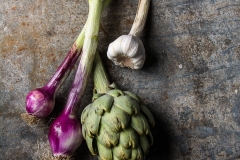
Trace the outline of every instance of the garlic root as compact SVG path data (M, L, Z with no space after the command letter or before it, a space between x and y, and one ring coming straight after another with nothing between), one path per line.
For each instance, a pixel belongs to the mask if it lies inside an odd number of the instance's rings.
M113 61L115 65L117 65L121 67L127 67L133 69L140 69L142 68L145 61L145 49L143 44L139 37L141 34L146 21L148 11L150 3L150 0L139 0L138 10L132 27L130 33L127 35L123 35L118 38L109 45L107 53L108 58Z

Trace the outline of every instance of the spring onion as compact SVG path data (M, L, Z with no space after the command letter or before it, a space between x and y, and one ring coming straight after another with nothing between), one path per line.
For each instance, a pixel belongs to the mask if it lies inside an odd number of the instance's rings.
M48 137L51 149L54 157L67 157L71 156L80 145L83 139L81 129L81 125L79 121L78 114L79 103L82 100L91 71L92 66L98 42L98 37L100 22L100 17L103 9L111 0L89 0L89 12L87 25L85 35L81 58L78 67L66 104L63 111L61 113L53 122L50 126L49 131Z
M86 26L85 26L81 32L65 58L52 77L46 85L41 88L37 88L29 92L27 96L26 97L26 114L22 114L25 120L30 119L35 117L39 118L43 118L49 115L52 111L54 107L55 103L55 97L58 92L59 89L63 83L67 78L71 71L79 56L82 49L85 32Z

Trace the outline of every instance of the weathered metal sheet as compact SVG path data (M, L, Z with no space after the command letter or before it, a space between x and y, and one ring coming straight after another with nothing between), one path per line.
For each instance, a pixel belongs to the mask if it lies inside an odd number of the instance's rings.
M128 34L134 19L138 1L134 0L113 1L110 6L105 10L102 18L99 47L102 56L110 79L118 84L120 88L131 91L139 95L153 113L156 120L156 125L153 129L154 143L147 156L146 160L167 159L240 159L240 38L240 0L152 0L145 30L141 38L146 48L147 59L143 69L135 71L114 66L106 57L106 52L108 44L122 34ZM30 90L45 84L67 53L83 26L87 17L88 9L87 1L81 0L1 0L0 5L0 113L0 159L41 159L50 155L47 138L49 118L44 122L39 122L38 126L30 126L23 122L20 116L25 110L25 96ZM74 74L73 72L57 97L57 109L51 117L54 118L64 105ZM98 159L91 155L84 142L76 153L77 159ZM81 108L91 102L92 82L89 82L87 93L82 103Z

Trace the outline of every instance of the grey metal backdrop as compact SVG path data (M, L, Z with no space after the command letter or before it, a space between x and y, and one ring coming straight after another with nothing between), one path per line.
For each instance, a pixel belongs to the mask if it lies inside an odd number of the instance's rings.
M106 51L109 43L121 35L129 32L135 16L138 0L113 0L104 12L101 23L99 50L110 79L118 84L121 89L129 90L139 95L152 112L156 121L156 125L153 129L154 143L145 159L149 160L208 159L212 160L229 159L240 159L240 37L240 0L152 0L145 30L141 37L146 49L147 58L143 69L137 71L116 67L106 57ZM74 72L63 86L57 97L57 108L47 121L40 121L38 125L30 126L23 122L20 116L25 110L25 96L32 89L44 85L54 72L67 53L86 21L88 10L88 2L83 0L0 0L0 159L34 160L41 159L50 155L47 137L49 122L58 114L66 100L67 94L74 76ZM76 157L83 160L98 159L90 154L84 141L76 153ZM93 84L90 80L86 95L81 105L81 109L91 102Z

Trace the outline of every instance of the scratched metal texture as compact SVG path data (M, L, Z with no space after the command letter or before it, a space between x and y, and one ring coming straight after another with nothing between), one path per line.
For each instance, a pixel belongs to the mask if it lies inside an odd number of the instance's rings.
M119 88L131 91L139 95L152 112L157 125L153 128L154 144L147 155L146 160L191 160L202 159L207 160L240 159L240 38L240 0L152 0L145 30L141 37L146 49L147 58L143 69L137 71L114 66L106 57L106 52L108 44L122 34L128 34L134 19L138 0L112 0L113 2L107 7L102 16L99 43L99 49L111 81L116 82ZM64 105L74 76L75 68L57 96L56 109L52 115L44 121L40 121L38 125L29 126L21 119L20 114L25 112L25 96L32 89L43 86L54 72L67 53L85 23L88 12L88 3L84 0L0 0L0 7L0 151L0 160L38 160L51 155L47 138L48 126ZM84 141L76 153L76 159L89 160L94 160L98 158L91 156ZM85 97L81 104L80 112L91 100L93 84L90 80Z

